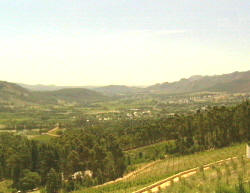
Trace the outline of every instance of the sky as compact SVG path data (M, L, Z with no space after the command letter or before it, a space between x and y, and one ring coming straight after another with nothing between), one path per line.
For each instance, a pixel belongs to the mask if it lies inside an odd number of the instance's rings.
M55 1L49 0L0 0L0 80L30 84L49 84L71 86L122 84L129 85L149 85L157 83L177 81L182 78L187 78L193 75L209 75L230 73L236 71L245 71L250 70L250 0L142 0L59 0Z

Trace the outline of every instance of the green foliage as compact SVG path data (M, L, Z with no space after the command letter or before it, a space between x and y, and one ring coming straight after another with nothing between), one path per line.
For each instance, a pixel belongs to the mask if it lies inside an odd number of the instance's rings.
M95 176L100 184L106 181L115 179L123 175L126 168L124 155L121 150L114 137L110 135L107 136L102 134L101 131L98 135L94 135L91 131L81 130L67 131L61 138L57 138L54 142L56 146L60 146L62 151L60 155L64 156L64 161L62 164L62 168L66 177L78 171L91 170L94 174L94 178Z
M166 148L168 145L169 144L174 144L174 142L172 141L164 141L159 143L158 143L142 147L134 149L127 151L125 151L125 154L127 158L127 164L130 165L134 165L143 163L159 159L164 159L165 155L166 153L167 155Z
M16 114L18 121L12 120L6 128L16 128L19 133L26 127L42 128L44 120L46 129L52 128L59 122L62 128L82 128L80 129L69 129L63 133L61 137L55 138L44 135L37 137L35 142L14 134L0 133L0 178L7 178L13 180L13 187L18 187L20 183L25 178L24 174L26 169L37 173L41 178L41 184L44 185L48 183L48 174L52 168L58 173L63 173L65 179L69 179L72 174L79 171L91 170L93 173L93 178L79 183L73 182L75 189L81 186L89 186L95 184L100 184L121 177L126 170L128 164L130 169L138 167L134 164L139 164L153 160L162 159L164 162L165 154L173 154L167 157L179 161L175 155L188 154L216 148L221 148L236 143L249 141L250 115L249 101L246 101L236 106L230 107L209 107L203 111L198 111L192 114L182 114L171 116L166 115L138 118L119 117L115 120L97 121L93 116L87 117L78 116L76 112L69 114L78 117L63 121L68 115L62 111L52 119L49 118L54 114L58 113L58 109L39 114L39 109L36 113L30 112L25 115L30 116L36 121L26 120ZM153 182L157 177L154 179L145 179L139 182L141 185L149 182ZM35 119L38 114L43 121ZM180 171L179 166L173 171ZM67 97L72 91L67 91ZM155 105L158 101L151 101ZM121 150L127 150L124 154ZM45 141L41 144L39 141ZM237 170L237 164L234 169ZM217 176L221 176L219 172Z
M52 181L50 185L51 179L57 179L55 176L63 173L64 178L67 179L73 174L78 171L90 170L93 174L93 179L85 176L83 181L79 183L74 183L74 188L79 188L79 186L89 186L115 179L123 175L126 168L124 156L119 146L111 135L107 136L100 133L97 135L86 130L73 130L75 131L66 132L61 138L56 138L47 144L29 140L24 137L8 133L0 133L0 178L8 178L13 180L13 187L16 187L22 190L28 190L41 184L47 186L50 192L57 191L53 188L58 181Z
M19 184L19 189L25 192L28 190L31 190L35 188L40 186L41 182L41 178L37 172L32 172L28 170L24 170L24 174L23 174L24 176L20 179Z
M55 137L48 135L37 135L39 136L35 136L30 139L44 143L49 143L50 140L54 138L55 138Z
M11 188L11 186L12 182L10 180L6 180L2 181L0 179L0 192L4 193L8 193L17 192L17 190L13 188Z
M58 192L61 187L62 182L61 177L60 173L59 175L53 168L51 169L50 170L47 176L47 178L46 189L47 193L58 193Z

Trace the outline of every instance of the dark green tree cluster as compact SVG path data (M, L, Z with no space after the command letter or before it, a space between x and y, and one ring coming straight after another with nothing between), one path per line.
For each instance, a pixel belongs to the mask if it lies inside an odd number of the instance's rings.
M24 137L8 133L1 133L0 136L0 179L7 178L13 180L13 187L20 190L24 191L30 190L41 185L45 185L47 182L47 175L51 168L56 168L58 173L60 170L60 160L59 153L57 149L51 145L47 144L40 144L34 141L28 139Z
M105 133L105 135L109 135L111 133L120 145L123 150L127 150L155 143L166 140L177 140L177 145L179 149L174 151L183 152L190 152L219 147L222 147L237 142L245 141L249 140L249 122L250 118L249 111L249 100L235 106L219 106L209 107L205 110L199 110L195 113L177 114L174 116L170 116L167 114L162 113L160 117L141 118L137 118L114 120L105 121L101 122L93 120L87 123L83 120L81 123L83 127L88 129L97 133ZM168 148L172 149L174 148L170 147Z
M64 175L67 176L78 171L84 171L89 170L93 172L93 177L96 178L98 183L102 183L106 181L115 179L123 174L126 168L123 153L115 139L112 135L105 135L100 132L96 135L92 133L85 130L75 130L66 132L63 136L54 141L55 146L60 147L60 153L63 158L62 163L62 170L64 171Z
M191 153L204 150L215 148L219 148L227 146L231 144L241 142L245 142L249 141L250 137L250 105L249 101L247 101L234 107L212 107L202 112L198 110L195 114L187 116L181 116L177 117L176 124L177 137L176 142L176 152L181 153Z
M123 153L112 136L98 136L86 131L80 130L76 130L68 132L60 138L56 139L48 144L39 143L20 136L8 133L4 133L0 134L0 180L6 178L13 180L13 187L24 192L40 186L45 186L48 193L56 193L62 186L67 187L67 179L71 179L72 174L76 172L89 170L94 174L87 179L85 175L83 181L81 178L79 185L91 185L105 182L122 176L126 168ZM77 189L74 185L72 189Z
M227 146L233 143L246 142L250 140L250 101L246 101L231 107L219 106L209 107L205 110L197 110L197 112L192 114L181 114L170 117L162 115L158 118L134 120L127 120L121 121L120 126L115 129L110 127L106 131L110 133L111 132L115 135L121 146L124 150L131 149L138 147L156 143L157 142L165 140L175 140L175 146L171 143L167 148L167 153L188 153Z

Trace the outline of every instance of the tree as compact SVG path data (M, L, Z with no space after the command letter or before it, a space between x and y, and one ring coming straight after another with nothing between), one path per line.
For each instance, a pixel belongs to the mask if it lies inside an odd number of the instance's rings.
M30 170L25 170L24 173L24 177L20 179L19 185L19 189L23 191L24 192L28 191L26 190L31 190L37 187L41 184L41 178L38 173L29 171Z
M56 171L52 168L49 172L47 178L46 189L47 193L58 193L58 192L61 187L61 178L60 174L56 173Z

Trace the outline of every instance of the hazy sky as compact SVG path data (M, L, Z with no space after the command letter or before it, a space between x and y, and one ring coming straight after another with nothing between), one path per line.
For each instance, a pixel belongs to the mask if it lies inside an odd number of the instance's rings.
M235 71L243 71L250 70L250 0L0 0L0 79L12 82L19 82L33 84L80 85L103 85L112 84L147 85L159 82L173 81L196 74L207 75L229 73Z

